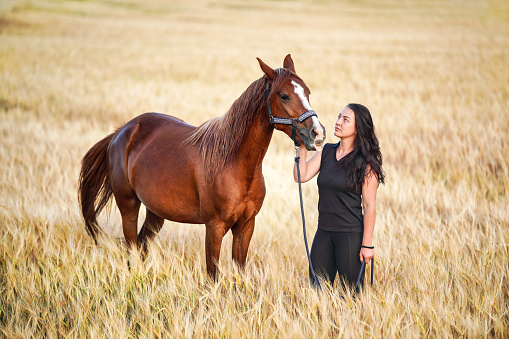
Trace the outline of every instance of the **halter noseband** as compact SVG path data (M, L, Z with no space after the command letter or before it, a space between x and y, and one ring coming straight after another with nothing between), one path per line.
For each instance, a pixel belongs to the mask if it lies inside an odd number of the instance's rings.
M294 119L289 118L285 118L273 117L269 98L270 88L270 79L266 86L266 96L268 108L269 117L271 125L278 124L288 125L292 125L292 134L291 138L294 142L295 146L299 146L299 145L295 138L296 134L297 127L300 123L313 116L318 116L314 110L308 110L298 117Z

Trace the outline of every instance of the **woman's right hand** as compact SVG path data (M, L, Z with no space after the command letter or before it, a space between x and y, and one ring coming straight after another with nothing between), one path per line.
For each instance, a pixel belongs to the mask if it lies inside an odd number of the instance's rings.
M323 146L319 146L313 157L306 162L307 155L307 151L304 145L301 144L298 150L298 154L300 158L299 163L300 174L302 183L306 182L313 178L319 171L321 162L321 157ZM298 180L296 169L296 165L294 165L294 179L296 183Z

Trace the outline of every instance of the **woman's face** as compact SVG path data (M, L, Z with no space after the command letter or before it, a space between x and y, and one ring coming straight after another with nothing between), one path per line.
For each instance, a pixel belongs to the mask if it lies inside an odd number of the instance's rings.
M339 115L335 125L335 131L334 135L339 138L347 138L356 135L355 119L355 115L353 111L349 107L345 107Z

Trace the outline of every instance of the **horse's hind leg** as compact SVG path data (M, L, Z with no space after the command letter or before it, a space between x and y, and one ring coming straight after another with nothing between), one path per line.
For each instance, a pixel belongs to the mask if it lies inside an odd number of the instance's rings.
M122 218L122 223L123 231L127 246L130 250L137 245L137 229L139 209L141 202L127 180L122 168L113 164L110 168L110 175L114 197Z
M140 201L135 194L133 197L127 198L122 197L120 200L116 197L116 201L120 211L122 219L122 223L123 231L126 242L129 249L136 248L137 244L137 227L138 217L140 205Z
M164 222L164 218L162 218L156 215L147 208L146 211L146 218L137 239L137 245L142 248L142 253L147 254L148 246L148 242L155 237L155 235L159 232L162 227Z
M128 152L133 136L137 130L128 124L120 130L112 141L108 153L108 157L110 180L114 196L122 217L122 223L124 236L128 247L131 249L137 245L137 229L138 215L141 202L129 182L126 168Z

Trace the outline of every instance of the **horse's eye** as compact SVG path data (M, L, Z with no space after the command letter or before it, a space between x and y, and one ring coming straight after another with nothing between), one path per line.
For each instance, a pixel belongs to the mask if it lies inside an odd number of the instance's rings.
M281 100L287 102L285 101L289 101L289 99L290 99L288 95L284 94L281 94L280 96Z

